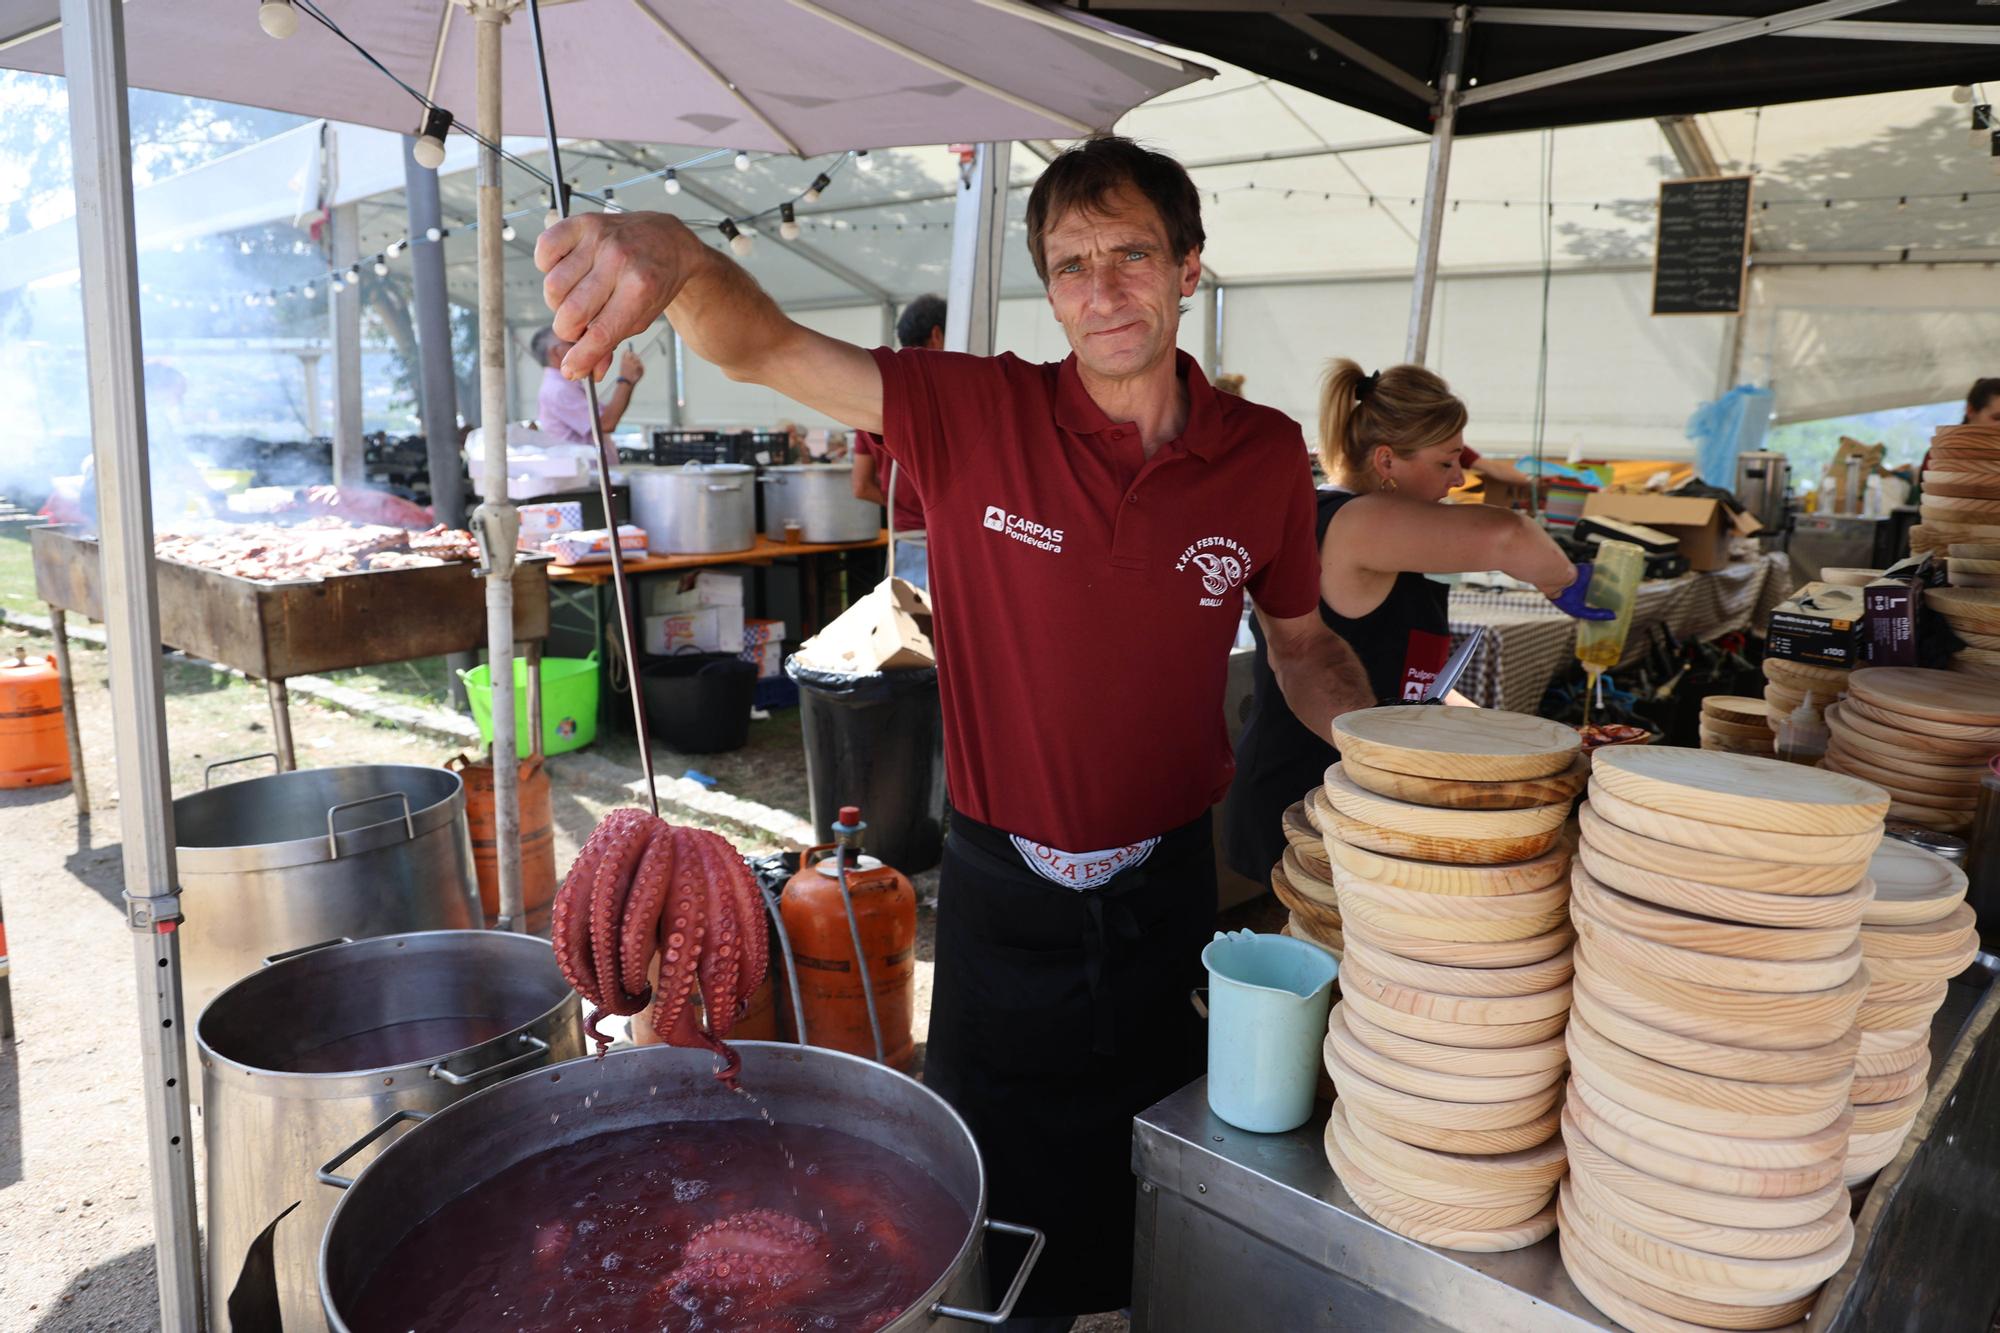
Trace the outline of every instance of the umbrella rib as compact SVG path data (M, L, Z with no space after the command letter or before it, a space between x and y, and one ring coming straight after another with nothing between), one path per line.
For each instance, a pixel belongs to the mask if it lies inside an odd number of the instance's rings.
M930 70L1026 111L1046 117L1072 130L1081 138L1094 132L1092 127L1065 114L1010 92L924 54L906 45L809 0L787 0L790 4L854 35Z
M1203 78L1215 78L1215 71L1071 18L1063 17L1019 0L975 0L982 6L1039 25L1067 36L1096 44L1182 73L1195 74Z
M647 0L632 0L633 5L689 58L751 114L795 156L806 157L802 148L780 128L711 62L651 7Z
M451 22L456 5L452 0L444 0L437 36L435 40L429 78L426 87L426 98L434 104Z

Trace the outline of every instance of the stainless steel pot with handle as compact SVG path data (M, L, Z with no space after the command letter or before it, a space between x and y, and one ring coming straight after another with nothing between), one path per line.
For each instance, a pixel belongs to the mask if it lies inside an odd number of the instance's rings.
M659 1046L629 1048L521 1075L432 1115L391 1116L351 1148L357 1153L400 1120L422 1119L353 1178L340 1175L349 1154L337 1155L320 1169L320 1180L345 1191L327 1227L320 1254L321 1291L330 1328L342 1333L369 1280L418 1224L450 1200L527 1158L599 1135L677 1121L762 1119L836 1130L879 1146L926 1170L957 1202L971 1221L950 1265L883 1333L1003 1322L1009 1316L1043 1246L1040 1231L987 1218L983 1163L967 1125L935 1092L884 1066L834 1050L777 1043L741 1042L741 1083L750 1096L732 1094L714 1079L715 1059L708 1051ZM993 1309L981 1308L986 1291L986 1236L995 1230L1027 1238L1028 1254Z
M279 1309L287 1333L325 1327L317 1282L318 1243L337 1198L314 1180L314 1167L390 1115L431 1113L523 1070L581 1056L580 1000L565 982L547 942L525 935L465 929L402 935L297 950L229 987L202 1011L195 1027L202 1086L206 1152L208 1294L211 1328L229 1329L228 1300L240 1283L259 1281L245 1261L260 1233L277 1219L263 1297Z
M754 469L747 465L690 463L678 466L628 465L623 470L630 486L632 520L646 531L649 551L661 554L712 554L748 550L756 543Z
M881 506L852 495L852 463L788 465L765 468L758 480L764 489L764 536L773 541L785 541L787 519L801 523L803 542L837 544L867 541L879 535L883 522Z
M471 928L482 924L460 777L446 769L411 765L350 765L287 772L216 786L173 802L184 924L181 929L185 1012L196 1015L220 992L274 954L343 937L357 939L422 930ZM209 765L209 775L243 759Z

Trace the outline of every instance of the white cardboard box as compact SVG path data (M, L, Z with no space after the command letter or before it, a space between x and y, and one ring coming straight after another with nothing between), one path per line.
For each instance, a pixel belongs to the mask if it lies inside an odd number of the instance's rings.
M655 575L648 579L646 609L649 616L721 606L743 607L745 599L745 580L743 574L706 569L675 577Z
M644 651L654 655L668 655L690 648L706 652L740 652L743 641L744 619L741 606L711 606L644 617Z

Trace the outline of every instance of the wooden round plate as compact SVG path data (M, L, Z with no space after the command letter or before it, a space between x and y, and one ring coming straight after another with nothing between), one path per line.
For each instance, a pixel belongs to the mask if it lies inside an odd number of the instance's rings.
M1560 824L1539 835L1485 839L1460 838L1411 833L1355 820L1337 812L1323 793L1314 797L1323 826L1349 844L1396 856L1456 864L1493 865L1529 860L1549 851L1560 838Z
M1388 1134L1423 1147L1462 1150L1449 1141L1452 1134L1488 1131L1516 1131L1545 1117L1560 1099L1560 1087L1554 1084L1538 1093L1494 1103L1459 1102L1412 1095L1387 1087L1350 1066L1339 1048L1329 1040L1323 1043L1323 1057L1341 1098L1371 1116L1371 1122ZM1544 1141L1538 1138L1529 1143L1513 1143L1505 1150L1517 1150Z
M1404 1169L1400 1157L1376 1155L1368 1145L1373 1142L1397 1142L1381 1135L1364 1142L1337 1101L1327 1123L1324 1138L1338 1158L1355 1164L1382 1186L1421 1202L1463 1212L1454 1219L1463 1223L1476 1219L1490 1225L1505 1226L1534 1215L1547 1206L1554 1185L1497 1189L1476 1185L1461 1179L1445 1181ZM1443 1156L1424 1149L1398 1144L1404 1151Z
M1956 626L1961 620L1980 632L2000 632L2000 590L1944 588L1933 587L1924 590L1925 605L1940 612ZM1992 625L1994 629L1981 629Z
M1292 913L1278 933L1318 946L1327 952L1338 962L1344 956L1345 944L1342 932L1314 928Z
M1719 887L1751 890L1774 895L1822 896L1849 893L1867 876L1865 854L1837 864L1812 865L1727 854L1680 846L1623 826L1608 815L1606 809L1587 803L1578 811L1583 842L1616 860L1635 867L1669 867L1674 876Z
M1879 823L1870 831L1831 835L1750 830L1648 809L1613 793L1594 775L1586 790L1590 805L1602 818L1625 829L1683 848L1739 858L1751 856L1793 864L1833 865L1867 860L1881 836ZM1817 770L1800 769L1803 775Z
M1694 1131L1748 1138L1797 1137L1829 1126L1845 1112L1852 1071L1844 1069L1837 1078L1809 1084L1761 1083L1694 1074L1637 1055L1595 1032L1584 1019L1573 1014L1565 1035L1573 1068L1579 1078L1601 1089L1611 1099L1653 1117Z
M1723 739L1768 743L1774 739L1774 734L1767 720L1749 724L1735 723L1704 713L1699 720L1700 730L1710 732Z
M1380 884L1341 870L1335 871L1334 885L1342 895L1343 907L1350 898L1362 899L1386 911L1451 920L1478 921L1517 921L1542 918L1561 911L1569 900L1570 885L1561 879L1543 888L1510 895L1482 897L1456 897L1429 894Z
M1784 658L1766 657L1761 664L1762 673L1768 681L1796 682L1795 689L1826 687L1844 688L1846 678L1850 673L1850 668L1796 661Z
M1948 980L1902 981L1890 981L1872 977L1866 997L1867 1002L1895 1003L1908 1001L1931 1000L1934 1006L1941 1005L1948 991Z
M1618 1272L1573 1238L1560 1240L1560 1256L1570 1280L1590 1302L1619 1325L1633 1333L1718 1333L1717 1325L1696 1323L1659 1313L1627 1295L1626 1291L1642 1289L1634 1280ZM1768 1333L1806 1333L1807 1324L1801 1319L1788 1324L1769 1327Z
M1282 904L1294 915L1320 931L1339 931L1345 928L1338 908L1300 894L1280 868L1272 872L1271 885L1274 893Z
M1344 1064L1392 1091L1439 1100L1485 1104L1513 1101L1532 1096L1561 1081L1562 1070L1551 1070L1532 1074L1482 1077L1459 1074L1445 1074L1401 1063L1385 1057L1353 1035L1346 1024L1343 1011L1336 1005L1330 1017L1326 1042L1339 1052Z
M1925 957L1954 952L1963 947L1968 935L1976 931L1976 914L1969 903L1959 901L1952 904L1950 911L1937 919L1907 924L1866 925L1860 931L1860 942L1863 952L1869 957Z
M1346 1114L1344 1106L1336 1101L1332 1114L1338 1116L1369 1162L1430 1183L1407 1191L1432 1199L1436 1187L1451 1185L1509 1197L1552 1190L1566 1170L1566 1155L1559 1134L1532 1148L1505 1154L1472 1154L1437 1151L1405 1144Z
M1906 1125L1918 1114L1927 1095L1927 1089L1919 1085L1916 1091L1894 1101L1870 1104L1856 1104L1853 1108L1855 1133L1863 1134L1887 1131L1895 1127Z
M1887 1060L1878 1060L1866 1071L1871 1073L1904 1067L1915 1059L1918 1049L1927 1047L1930 1031L1928 1023L1901 1029L1864 1029L1857 1055L1857 1066L1876 1057L1886 1056Z
M1343 922L1361 921L1404 936L1471 945L1542 937L1568 922L1567 907L1562 905L1541 914L1510 919L1463 918L1402 912L1382 905L1379 900L1359 893L1361 881L1349 881L1343 888Z
M1822 1046L1842 1038L1848 1031L1868 985L1867 971L1859 969L1843 986L1798 994L1734 989L1662 977L1600 951L1587 938L1577 948L1577 974L1602 998L1629 1015L1656 1027L1719 1044L1793 1050Z
M1309 801L1303 798L1286 809L1283 818L1283 828L1288 843L1294 846L1321 846L1321 836L1316 826L1312 824L1308 814Z
M1848 698L1842 701L1843 711L1899 730L1913 731L1936 738L1960 740L1973 744L1988 744L2000 752L2000 726L1982 722L1946 720L1905 711L1898 705L1875 702L1873 693L1851 690ZM1893 668L1870 668L1855 674L1862 677L1877 671L1915 669ZM1925 672L1917 673L1927 677L1933 674L1941 675L1946 684L1956 684L1947 673Z
M1687 1219L1740 1228L1786 1228L1812 1225L1825 1216L1844 1193L1837 1182L1813 1191L1777 1198L1762 1198L1692 1189L1634 1170L1615 1161L1588 1138L1572 1116L1563 1117L1562 1134L1569 1150L1571 1174L1588 1174L1603 1189Z
M1875 979L1889 981L1932 981L1954 977L1971 964L1980 949L1976 931L1969 931L1961 938L1963 942L1946 951L1916 956L1890 955L1868 955L1864 946L1868 975Z
M1769 731L1770 717L1767 703L1761 697L1717 694L1704 697L1702 701L1703 717L1719 722Z
M1501 811L1542 807L1569 802L1580 792L1590 772L1589 761L1580 753L1568 769L1548 777L1513 781L1469 781L1416 776L1376 767L1346 754L1339 761L1348 781L1381 797L1423 805L1470 811Z
M1638 937L1665 945L1742 959L1813 960L1834 958L1856 942L1860 924L1814 928L1780 928L1741 923L1683 912L1619 893L1596 880L1582 864L1572 869L1572 892L1588 899L1585 910Z
M1442 994L1472 996L1517 997L1542 993L1570 981L1573 971L1573 948L1568 948L1552 958L1527 966L1504 968L1439 965L1406 958L1358 938L1353 942L1358 961L1367 971L1384 980Z
M1846 711L1844 701L1828 708L1825 713L1830 732L1849 745L1871 756L1879 752L1886 758L1902 757L1906 763L1934 768L1961 770L1981 766L1995 751L1984 743L1928 736L1918 732L1886 726L1869 718ZM1957 678L1957 673L1946 672L1948 678Z
M1792 1258L1726 1256L1661 1237L1633 1224L1601 1202L1610 1194L1581 1176L1575 1184L1564 1183L1561 1196L1565 1226L1572 1215L1591 1233L1608 1241L1645 1275L1701 1299L1758 1303L1766 1299L1792 1300L1815 1289L1845 1262L1853 1243L1851 1224L1821 1248Z
M1876 895L1861 917L1868 926L1923 924L1951 917L1966 895L1968 884L1966 873L1947 859L1898 839L1885 837L1870 861L1870 877L1876 881Z
M1626 1134L1681 1156L1716 1164L1774 1171L1810 1170L1843 1155L1851 1134L1851 1119L1845 1114L1821 1131L1785 1139L1754 1139L1695 1132L1663 1122L1627 1107L1573 1073L1567 1087L1567 1105L1580 1105ZM1731 1225L1759 1226L1763 1224L1735 1219Z
M1879 1003L1864 1001L1856 1016L1857 1027L1865 1031L1898 1031L1927 1026L1933 1019L1940 1004L1931 1002L1919 1001L1896 1003Z
M1313 864L1299 847L1287 846L1281 857L1281 866L1292 887L1302 895L1324 905L1337 904L1337 895L1334 890L1330 864L1326 863L1322 849L1319 857L1320 865Z
M1926 1049L1919 1058L1906 1068L1885 1074L1856 1075L1849 1097L1858 1106L1899 1100L1925 1087L1929 1066L1929 1053Z
M1844 1182L1852 1189L1867 1183L1896 1157L1901 1149L1903 1138L1907 1138L1907 1129L1896 1143L1874 1152L1857 1154L1849 1157Z
M1350 1033L1379 1054L1402 1063L1442 1073L1486 1077L1539 1073L1566 1068L1568 1055L1560 1034L1523 1046L1492 1048L1455 1046L1403 1036L1364 1018L1343 998L1343 1019Z
M1690 1072L1725 1078L1779 1082L1804 1083L1828 1079L1854 1067L1861 1030L1858 1026L1836 1042L1799 1051L1772 1051L1715 1043L1687 1037L1628 1016L1590 990L1587 984L1573 984L1573 1013L1580 1015L1597 1031L1635 1053Z
M1498 1252L1522 1248L1543 1239L1556 1228L1555 1208L1546 1207L1529 1219L1505 1228L1480 1228L1467 1225L1461 1220L1465 1215L1431 1205L1391 1190L1344 1156L1329 1135L1326 1150L1330 1164L1357 1206L1386 1228L1429 1245L1474 1252Z
M1386 854L1348 843L1331 834L1325 842L1333 864L1357 877L1393 887L1453 896L1492 896L1528 892L1558 882L1567 870L1570 858L1567 848L1558 848L1518 863L1481 866L1442 864Z
M1559 827L1567 817L1567 804L1561 802L1522 808L1494 809L1453 809L1376 795L1353 782L1344 772L1344 764L1337 762L1326 769L1322 790L1325 800L1347 818L1413 835L1484 841L1536 836Z
M1448 966L1497 967L1524 966L1549 959L1569 948L1576 937L1567 920L1546 934L1513 940L1468 942L1426 938L1358 919L1346 925L1356 939L1410 959Z
M1690 1157L1666 1149L1645 1136L1626 1132L1601 1116L1572 1088L1564 1106L1565 1117L1572 1119L1598 1149L1631 1170L1705 1192L1757 1198L1788 1198L1822 1189L1841 1176L1843 1152L1835 1151L1809 1166L1771 1169L1737 1166ZM1784 1252L1809 1253L1832 1238L1813 1235L1809 1227L1779 1229L1776 1235L1765 1234L1762 1229L1744 1229L1733 1241L1735 1248L1718 1253L1760 1252L1767 1257L1784 1257ZM1655 1234L1693 1241L1692 1235L1649 1224ZM1713 1226L1682 1218L1682 1227Z
M1526 1024L1473 1024L1435 1019L1399 1010L1358 991L1343 994L1342 1003L1367 1023L1405 1037L1434 1044L1470 1048L1507 1050L1536 1045L1561 1036L1568 1015ZM1512 1147L1531 1147L1533 1143L1519 1143ZM1423 1146L1441 1146L1454 1151L1451 1144ZM1473 1151L1468 1146L1456 1150Z
M1907 804L1937 803L1940 807L1975 806L1978 778L1943 780L1914 777L1874 767L1865 760L1854 760L1844 747L1830 746L1821 761L1821 767L1872 783L1883 789L1895 802Z
M1878 830L1888 803L1874 787L1846 778L1775 760L1726 756L1673 746L1616 748L1595 758L1590 785L1640 808L1693 821L1775 833L1817 836L1863 834Z
M1390 982L1372 972L1364 963L1351 957L1344 964L1341 975L1343 997L1359 993L1402 1012L1453 1023L1488 1025L1525 1025L1559 1017L1569 1011L1571 986L1566 982L1544 992L1516 997L1483 997L1444 994Z
M1712 885L1642 868L1599 850L1593 833L1580 844L1576 865L1593 879L1628 896L1684 912L1757 926L1795 928L1838 928L1859 922L1873 895L1873 886L1864 874L1843 892L1811 895L1769 892Z
M1735 957L1659 943L1623 929L1596 915L1584 901L1572 902L1572 923L1599 959L1614 959L1657 976L1745 991L1785 994L1824 991L1840 985L1858 974L1864 954L1859 939L1831 958L1811 960L1780 960Z
M1827 753L1836 756L1851 767L1858 765L1872 776L1878 772L1899 783L1909 779L1942 784L1952 788L1976 786L1988 769L1984 759L1956 760L1921 752L1913 753L1906 748L1898 749L1859 735L1836 718L1829 718L1830 741Z
M1575 730L1545 719L1490 709L1397 705L1346 712L1333 721L1335 748L1375 767L1411 775L1473 781L1507 781L1547 777L1570 768L1582 744Z

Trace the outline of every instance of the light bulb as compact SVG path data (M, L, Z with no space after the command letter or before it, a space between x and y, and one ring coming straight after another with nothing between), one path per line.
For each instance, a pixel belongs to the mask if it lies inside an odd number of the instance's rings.
M870 158L868 150L856 150L854 154L855 164L859 170L870 173L873 169L873 164Z
M412 156L419 166L435 171L443 164L445 157L445 148L442 141L428 135L418 136L412 148Z
M781 205L780 214L780 236L787 241L793 241L799 239L801 228L796 219L794 205L788 202Z
M360 273L358 265L352 265L345 271L344 280L347 284L358 286L360 279Z
M306 299L313 299L317 294L315 285L308 283L303 286L302 293Z
M258 303L258 297L253 293L244 295L244 303L246 307L255 307Z
M547 212L545 216L544 223L545 229L553 227L562 221L561 215L557 209L552 207Z
M740 150L735 153L733 161L735 169L739 171L748 171L750 164L750 159L748 153Z
M389 267L384 257L378 256L373 265L373 271L377 277L386 277L389 271Z
M425 236L426 240L434 243L441 240L443 234L440 228L434 226L426 229Z
M663 182L663 187L666 194L670 196L678 195L682 189L675 169L668 169L665 174Z
M330 294L337 294L345 289L345 285L339 276L334 276L329 281L328 285Z
M241 240L238 247L240 254L247 255L252 252L252 244L247 240Z
M724 218L719 227L719 231L728 242L733 252L740 257L747 257L751 252L752 240L732 219Z
M258 21L264 32L272 38L281 39L289 38L296 32L298 25L298 14L289 0L261 0L258 11Z
M739 257L747 257L751 254L753 246L753 239L749 233L740 233L730 241L732 251Z
M516 229L511 222L504 225L501 230L502 240L510 242L516 239L517 233Z
M804 200L809 203L818 202L824 191L831 185L831 179L826 173L819 173L803 196Z
M1973 99L1973 89L1967 85L1953 87L1952 96L1953 101L1960 104L1970 104Z

